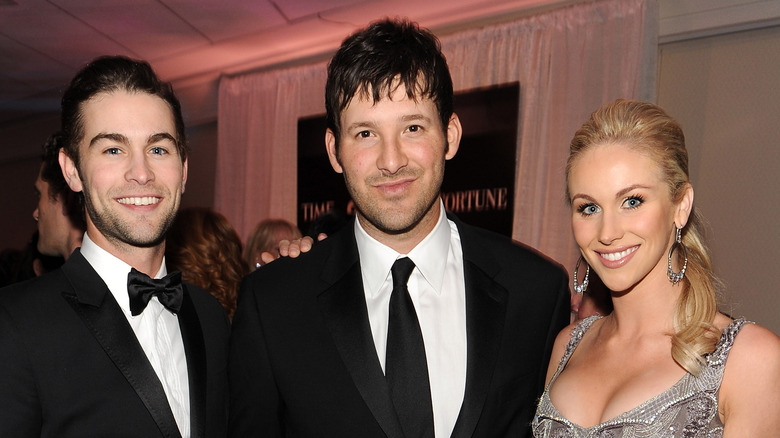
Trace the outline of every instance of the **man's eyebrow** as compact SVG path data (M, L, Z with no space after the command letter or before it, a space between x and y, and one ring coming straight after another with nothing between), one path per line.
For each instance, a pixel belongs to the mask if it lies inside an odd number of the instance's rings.
M147 141L147 144L151 144L159 142L163 140L169 140L175 144L177 143L177 141L174 136L166 132L161 132L163 133L158 133L150 135Z
M121 134L115 133L99 133L90 140L90 147L96 143L101 140L105 139L114 141L126 145L130 143L127 137Z
M90 146L101 140L105 139L126 145L130 145L129 139L124 135L117 133L100 133L91 139ZM163 140L169 140L174 143L177 142L174 136L166 132L163 132L150 135L147 140L147 144L151 144L159 142Z
M430 118L422 114L409 114L411 115L406 115L402 116L401 120L404 121L418 121L416 120L430 121Z
M361 121L350 124L346 129L347 132L360 128L373 128L377 125L375 123L368 121Z

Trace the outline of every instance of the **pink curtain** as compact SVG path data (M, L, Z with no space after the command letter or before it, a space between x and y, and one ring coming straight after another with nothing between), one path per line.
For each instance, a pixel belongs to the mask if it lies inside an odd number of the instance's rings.
M570 213L564 198L564 169L570 139L579 125L602 103L620 97L655 101L658 18L657 0L602 0L567 7L501 24L455 33L441 38L457 91L519 81L521 90L520 100L517 174L513 237L539 250L571 268L578 255L570 230ZM258 221L272 216L296 221L296 169L297 119L324 112L325 61L312 65L223 78L219 89L218 142L215 209L225 214L244 239ZM468 131L468 120L462 120L464 130Z

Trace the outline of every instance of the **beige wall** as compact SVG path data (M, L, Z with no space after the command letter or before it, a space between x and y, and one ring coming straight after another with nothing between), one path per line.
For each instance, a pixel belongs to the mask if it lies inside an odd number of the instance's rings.
M777 229L780 215L780 144L780 26L661 45L658 103L683 124L690 156L691 175L695 190L695 204L710 225L709 240L716 271L726 284L723 310L735 316L744 316L780 333L780 294L777 281L780 269L780 233Z

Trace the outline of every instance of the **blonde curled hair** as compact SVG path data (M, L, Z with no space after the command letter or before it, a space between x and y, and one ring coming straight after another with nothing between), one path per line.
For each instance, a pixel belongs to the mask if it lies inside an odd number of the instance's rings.
M575 134L570 145L570 153L566 168L567 201L571 199L568 189L568 178L576 158L591 146L606 143L618 143L625 144L653 159L657 163L668 186L671 199L674 203L680 202L689 183L688 158L683 131L679 124L661 108L651 103L620 99L603 106L594 112ZM713 272L710 256L704 243L702 219L693 208L689 219L682 231L682 243L687 248L688 264L682 283L682 293L677 304L674 323L676 332L672 334L672 356L685 370L695 375L701 370L704 354L713 351L720 334L712 324L717 312L717 297L720 284ZM680 251L676 251L677 257L681 258Z

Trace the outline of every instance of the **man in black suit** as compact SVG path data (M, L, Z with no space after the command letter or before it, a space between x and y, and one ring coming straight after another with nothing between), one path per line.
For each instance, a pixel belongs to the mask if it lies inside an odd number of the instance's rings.
M74 77L62 100L64 146L60 153L60 164L69 187L83 194L87 230L81 245L58 271L0 291L0 437L216 437L225 435L227 423L227 363L229 324L221 305L207 292L180 281L180 273L167 274L164 262L164 235L178 209L187 178L187 149L180 106L169 84L161 82L147 63L120 57L103 57L90 63Z
M231 393L230 434L234 437L264 436L327 437L525 437L541 390L554 337L568 322L569 297L565 272L542 256L491 232L471 227L446 214L439 193L446 161L457 154L462 127L452 108L453 90L449 71L435 36L410 22L387 20L375 23L346 39L328 67L326 148L333 169L342 174L356 208L356 220L296 259L281 259L253 273L243 282L231 337L230 368Z

